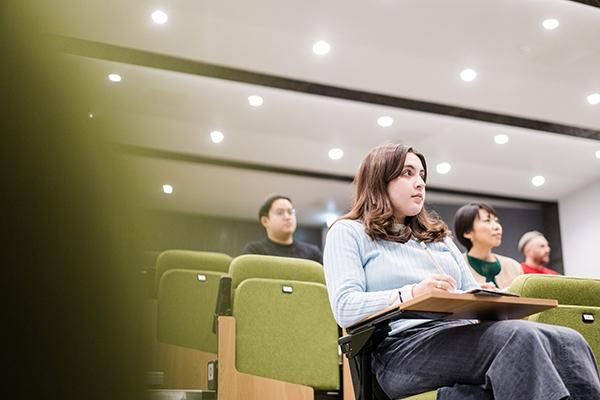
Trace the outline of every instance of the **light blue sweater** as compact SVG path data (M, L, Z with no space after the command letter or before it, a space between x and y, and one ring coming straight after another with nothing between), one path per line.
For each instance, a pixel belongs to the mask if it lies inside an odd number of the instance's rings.
M427 252L418 241L411 239L405 244L382 240L373 240L365 233L363 224L354 220L342 220L335 223L328 232L324 252L324 269L330 301L334 316L340 326L347 327L392 304L396 294L401 290L403 301L408 300L413 285L434 274L439 274L438 270ZM444 271L455 279L460 290L469 290L479 287L470 272L461 253L449 237L442 241L426 245ZM411 320L399 320L392 323L390 335L423 323L428 320L415 319Z

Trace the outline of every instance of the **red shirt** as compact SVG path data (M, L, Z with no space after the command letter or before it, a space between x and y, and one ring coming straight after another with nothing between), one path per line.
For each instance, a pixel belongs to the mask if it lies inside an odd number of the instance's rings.
M524 273L527 274L543 274L562 275L557 272L549 268L544 267L532 266L527 264L523 262L521 265Z

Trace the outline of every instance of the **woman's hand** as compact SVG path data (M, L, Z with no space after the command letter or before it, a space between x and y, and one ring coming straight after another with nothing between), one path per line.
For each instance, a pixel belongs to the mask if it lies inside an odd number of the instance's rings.
M498 290L498 289L493 283L486 282L484 283L483 283L479 286L483 289L492 290Z
M413 287L412 292L413 296L417 296L423 294L433 291L444 292L451 292L455 290L457 286L456 282L452 276L446 275L436 274L429 277L417 284Z

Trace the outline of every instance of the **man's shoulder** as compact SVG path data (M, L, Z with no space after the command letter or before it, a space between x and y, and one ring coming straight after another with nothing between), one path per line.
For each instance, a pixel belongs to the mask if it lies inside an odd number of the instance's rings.
M294 240L294 246L298 249L305 250L309 250L321 252L320 248L316 245L311 243L299 240Z
M315 244L300 240L294 240L293 244L294 243L297 246L301 247L314 248L319 248Z
M310 243L302 241L296 240L294 243L300 254L304 258L309 258L322 263L322 251L317 245Z
M248 242L245 246L243 250L243 254L265 254L266 250L268 247L268 243L266 239L261 240Z
M524 261L521 265L523 269L524 273L530 273L528 274L535 273L542 274L561 275L560 273L550 268L546 267L538 267L532 266L528 264Z

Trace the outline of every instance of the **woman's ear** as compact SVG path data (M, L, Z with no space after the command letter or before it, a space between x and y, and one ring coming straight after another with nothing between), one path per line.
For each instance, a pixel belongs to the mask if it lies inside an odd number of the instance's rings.
M465 238L471 240L472 235L472 231L468 231L463 234L464 239Z

